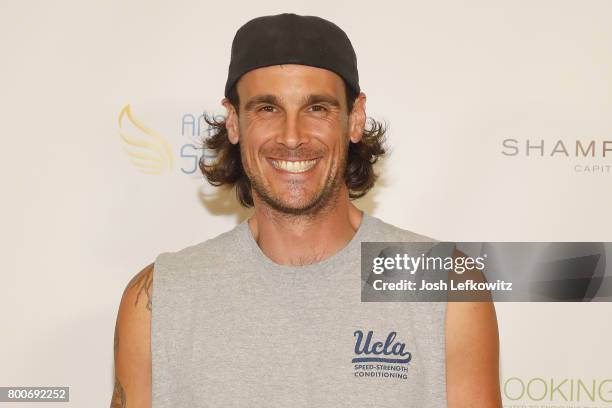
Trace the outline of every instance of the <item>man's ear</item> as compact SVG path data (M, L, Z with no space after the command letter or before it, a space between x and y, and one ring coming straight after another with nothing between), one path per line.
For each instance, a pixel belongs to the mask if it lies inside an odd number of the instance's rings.
M226 108L227 114L225 124L227 130L228 136L229 141L233 144L237 144L239 141L239 136L238 116L234 106L230 102L228 98L224 98L222 101L222 105Z
M353 108L349 115L349 134L351 142L356 143L360 142L361 140L366 123L366 119L367 119L365 107L366 101L366 97L365 93L361 92L357 97L354 102Z

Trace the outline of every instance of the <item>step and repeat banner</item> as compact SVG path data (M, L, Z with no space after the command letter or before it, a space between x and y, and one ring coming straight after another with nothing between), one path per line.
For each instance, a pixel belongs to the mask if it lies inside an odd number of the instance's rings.
M215 236L231 228L252 214L238 205L234 193L207 185L197 167L205 152L200 143L210 132L201 114L224 115L221 102L234 32L251 17L288 12L321 16L338 24L349 35L357 54L361 86L367 97L367 115L387 123L390 155L377 166L381 178L372 192L355 203L359 208L397 226L451 243L591 243L604 262L612 235L612 1L538 1L328 2L215 2L185 1L4 1L0 6L2 172L2 280L0 286L0 386L69 386L69 406L108 406L113 387L113 332L120 299L127 282L161 252L177 250ZM584 290L575 287L566 275L566 298L510 297L496 303L501 349L501 388L505 407L612 407L612 335L609 266L590 264L594 275L575 277ZM50 403L23 403L18 406L58 406Z

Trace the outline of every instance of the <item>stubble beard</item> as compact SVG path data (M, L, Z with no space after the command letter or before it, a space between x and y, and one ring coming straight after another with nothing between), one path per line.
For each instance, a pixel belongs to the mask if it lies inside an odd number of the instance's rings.
M339 193L342 186L345 181L345 175L348 158L348 151L350 140L347 140L339 161L332 164L329 175L325 181L324 185L313 196L310 200L290 206L285 203L282 199L270 191L264 183L259 174L254 174L244 166L244 159L243 162L243 167L251 185L252 194L255 195L272 210L280 215L299 216L306 216L310 218L333 208L339 197Z

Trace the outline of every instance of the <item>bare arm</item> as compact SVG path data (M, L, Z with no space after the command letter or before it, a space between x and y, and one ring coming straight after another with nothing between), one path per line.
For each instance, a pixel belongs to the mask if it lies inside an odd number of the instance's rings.
M501 399L499 385L499 365L498 360L499 352L497 323L493 304L489 302L453 302L448 304L446 327L447 327L446 347L448 408L501 408Z
M120 305L116 322L114 340L115 376L115 383L110 408L151 408L151 360L150 337L151 303L153 271L153 264L150 264L137 274L128 284L123 294Z
M447 303L446 330L447 391L449 408L502 408L499 381L499 339L497 321L494 304L490 301L452 302ZM481 272L472 270L466 273L464 278L475 278L479 280L475 275ZM460 252L456 256L466 255Z

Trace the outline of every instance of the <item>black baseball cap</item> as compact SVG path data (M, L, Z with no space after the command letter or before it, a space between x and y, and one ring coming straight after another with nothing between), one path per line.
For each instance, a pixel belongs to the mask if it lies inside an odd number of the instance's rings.
M327 69L339 75L356 93L360 92L356 55L352 45L346 33L332 22L316 16L303 16L291 13L258 17L247 22L237 31L233 40L227 81L225 87L225 96L228 97L230 91L244 74L254 69L268 66L286 64L298 64Z

